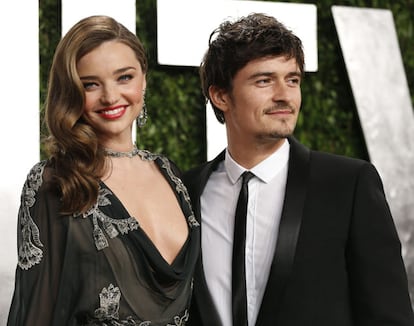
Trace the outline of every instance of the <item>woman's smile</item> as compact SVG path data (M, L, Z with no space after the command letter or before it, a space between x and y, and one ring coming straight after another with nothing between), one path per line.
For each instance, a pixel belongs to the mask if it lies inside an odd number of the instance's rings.
M126 105L122 105L111 108L106 108L97 112L103 118L108 120L117 119L121 117L125 114L127 107Z

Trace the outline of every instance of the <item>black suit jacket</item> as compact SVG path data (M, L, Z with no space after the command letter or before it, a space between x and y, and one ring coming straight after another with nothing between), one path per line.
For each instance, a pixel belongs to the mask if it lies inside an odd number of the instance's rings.
M284 203L276 248L267 285L256 324L260 326L276 325L283 326L414 326L414 318L408 292L407 278L401 255L401 245L385 197L381 180L375 168L369 162L309 150L293 138L289 138L290 152L288 175ZM194 284L194 300L190 317L190 325L220 326L220 320L211 298L204 275L201 255L197 266ZM200 197L210 175L224 159L224 151L214 159L185 173L182 178L189 191L196 216L200 220Z

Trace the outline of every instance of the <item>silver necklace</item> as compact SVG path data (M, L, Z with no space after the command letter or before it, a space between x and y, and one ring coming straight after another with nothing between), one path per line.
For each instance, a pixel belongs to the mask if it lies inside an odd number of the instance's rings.
M131 158L139 154L139 150L134 143L133 148L131 151L124 152L120 151L115 151L111 149L105 148L104 147L104 152L106 156L108 156L116 158L126 157Z

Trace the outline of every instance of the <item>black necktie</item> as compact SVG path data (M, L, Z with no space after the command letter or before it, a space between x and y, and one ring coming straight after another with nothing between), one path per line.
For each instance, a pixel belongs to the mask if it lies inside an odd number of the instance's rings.
M235 219L232 266L232 304L233 326L243 326L248 324L247 319L247 302L246 289L245 266L245 248L246 226L246 221L248 198L248 181L255 175L248 171L247 171L242 174L242 185L239 196L236 209Z

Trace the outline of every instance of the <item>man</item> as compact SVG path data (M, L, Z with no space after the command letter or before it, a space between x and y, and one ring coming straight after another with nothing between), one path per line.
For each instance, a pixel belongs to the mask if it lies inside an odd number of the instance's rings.
M188 188L197 218L201 219L202 251L195 277L193 310L190 318L193 325L223 326L258 325L305 326L414 326L414 319L409 297L406 274L402 259L400 242L384 195L382 183L376 170L369 162L309 150L292 137L301 104L300 84L304 70L304 60L301 41L274 18L260 14L252 14L234 22L226 21L211 35L209 48L201 65L200 74L204 94L211 103L219 121L226 124L228 147L213 160L185 173L184 180ZM233 240L240 223L235 215L239 192L242 187L241 174L247 170L255 175L246 183L248 190L247 224L244 238ZM242 268L236 266L236 247L242 247Z

